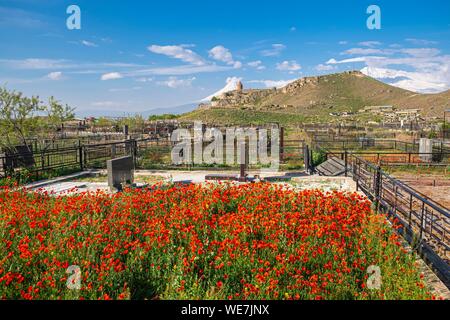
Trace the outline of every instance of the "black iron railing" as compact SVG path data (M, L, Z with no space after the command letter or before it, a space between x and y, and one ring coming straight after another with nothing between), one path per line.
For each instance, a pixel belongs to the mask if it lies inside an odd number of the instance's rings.
M394 178L380 168L381 160L376 164L364 158L365 153L352 152L348 151L340 152L329 151L324 145L316 144L315 149L326 154L326 158L334 164L343 168L346 176L351 176L357 185L357 190L361 190L374 204L376 211L385 213L397 219L401 227L399 231L413 248L428 262L447 287L450 288L450 212L447 207L435 201L404 183Z
M375 208L379 211L387 213L397 219L401 226L400 232L405 238L434 268L447 287L450 287L450 212L448 208L427 197L416 190L389 175L378 166L354 154L348 153L348 170L357 184L357 188L362 191L374 202Z

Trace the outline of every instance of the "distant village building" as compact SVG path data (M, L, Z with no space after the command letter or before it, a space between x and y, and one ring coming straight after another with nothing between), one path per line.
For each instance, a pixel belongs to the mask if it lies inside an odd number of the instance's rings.
M385 113L393 112L394 111L394 107L390 105L385 105L387 106L367 106L363 108L360 112L369 112L378 114Z
M419 109L402 109L404 110L399 110L395 112L398 116L414 116L419 115L421 110Z

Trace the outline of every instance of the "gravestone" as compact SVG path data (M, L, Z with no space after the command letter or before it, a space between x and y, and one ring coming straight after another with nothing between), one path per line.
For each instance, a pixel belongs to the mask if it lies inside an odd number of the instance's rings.
M309 147L308 145L304 145L303 150L304 161L304 165L306 173L311 174L312 170L311 171L312 165L312 160L310 157L310 152Z
M359 140L363 149L366 148L374 147L375 145L375 139L373 138L364 137L360 137Z
M135 149L135 144L136 144L135 140L130 140L132 139L125 141L125 151L127 155L134 155Z
M5 153L6 158L5 161L5 168L33 167L35 164L32 148L30 146L22 145L20 146L15 146L12 152L7 150Z
M112 144L111 147L111 158L113 158L113 160L116 156L116 144Z
M419 144L419 149L420 157L421 161L427 162L431 162L432 158L433 147L433 143L431 139L423 138L421 138Z
M132 156L126 156L107 161L108 185L111 190L117 189L118 191L122 190L124 184L132 184L134 181L134 162Z

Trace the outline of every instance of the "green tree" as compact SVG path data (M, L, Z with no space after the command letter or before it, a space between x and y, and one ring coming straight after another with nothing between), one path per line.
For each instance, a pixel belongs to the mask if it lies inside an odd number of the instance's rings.
M150 121L165 120L170 120L179 118L179 116L174 114L164 114L160 115L152 115L148 117L149 122Z
M24 145L29 147L29 138L46 139L52 139L57 134L57 130L62 123L74 117L73 109L67 105L63 105L52 97L50 97L47 106L40 100L38 96L26 97L21 92L13 91L0 87L0 144L3 148L12 150L16 144Z
M145 120L141 115L137 114L138 115L131 116L125 117L127 118L122 118L119 122L120 130L124 125L128 125L130 133L131 132L143 132L143 131L145 127Z

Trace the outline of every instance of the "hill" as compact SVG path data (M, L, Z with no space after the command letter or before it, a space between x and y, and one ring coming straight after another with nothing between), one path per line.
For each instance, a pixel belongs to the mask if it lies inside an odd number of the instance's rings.
M214 100L210 106L202 106L192 112L182 115L182 119L191 120L201 120L212 123L227 123L231 124L277 122L296 122L303 121L320 122L336 120L330 113L338 114L343 112L356 113L366 106L391 105L398 109L419 109L422 117L443 117L443 111L450 108L450 90L439 94L421 94L398 88L374 79L358 71L348 71L346 72L314 77L308 77L297 80L280 89L271 89L234 91L222 94ZM359 114L358 118L363 121L369 120L374 115Z

